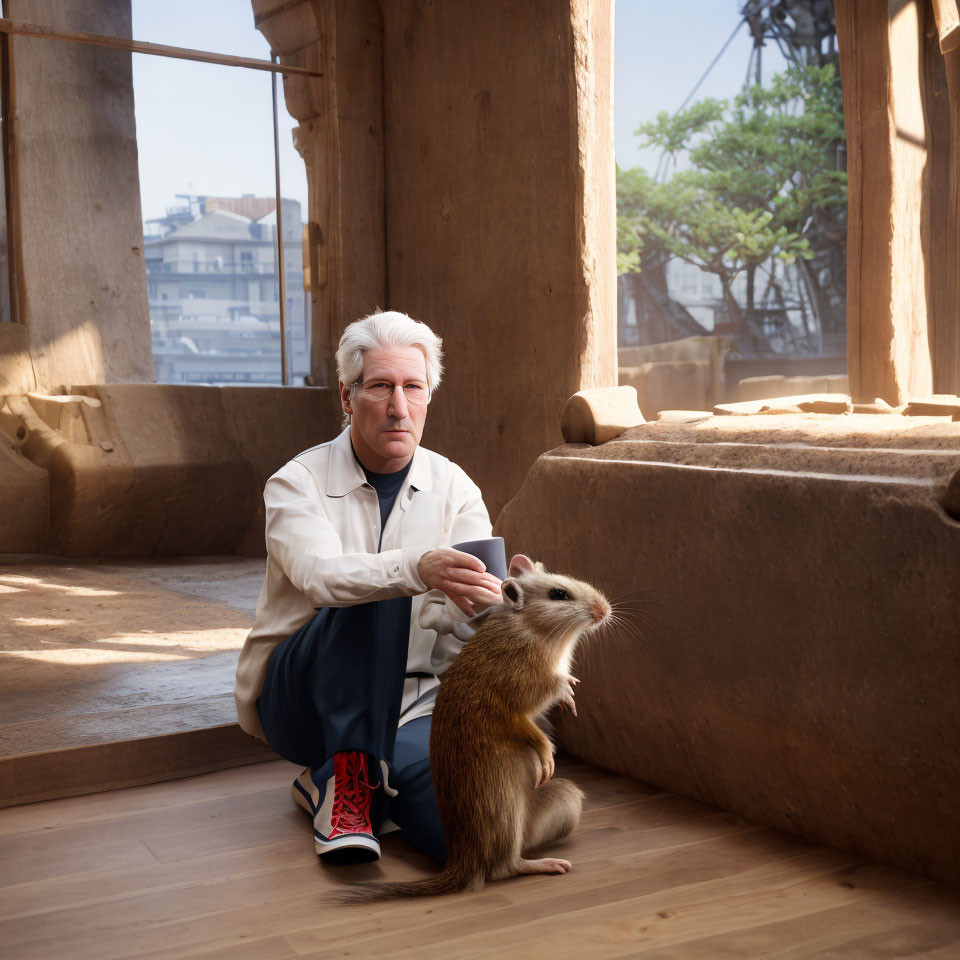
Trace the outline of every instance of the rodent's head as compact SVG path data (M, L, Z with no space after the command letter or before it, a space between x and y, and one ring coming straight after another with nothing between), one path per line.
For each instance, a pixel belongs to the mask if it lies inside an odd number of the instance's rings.
M506 610L523 618L526 625L539 633L560 639L597 629L611 617L611 606L604 595L586 582L547 571L540 562L535 564L526 556L518 555L511 561L508 578L501 583L501 592Z

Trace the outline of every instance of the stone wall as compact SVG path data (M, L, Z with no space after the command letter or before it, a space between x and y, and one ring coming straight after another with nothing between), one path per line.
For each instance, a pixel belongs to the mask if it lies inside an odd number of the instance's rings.
M0 552L38 552L74 557L220 554L265 555L262 491L268 477L297 453L338 434L341 413L335 390L262 387L226 389L198 386L121 384L79 386L66 395L7 395L0 404Z
M286 63L323 65L323 81L286 81L287 106L300 122L296 137L308 167L311 215L322 238L323 282L314 295L326 309L314 315L315 383L332 382L330 352L345 324L378 307L403 310L434 328L445 341L446 378L431 407L423 442L461 464L482 487L493 517L515 491L537 454L558 442L558 414L569 395L584 387L616 384L614 163L610 106L612 93L612 4L607 0L537 0L531 3L403 0L375 5L313 0L299 4L254 0L257 23ZM368 224L365 246L357 240L356 223ZM369 216L382 203L383 220Z

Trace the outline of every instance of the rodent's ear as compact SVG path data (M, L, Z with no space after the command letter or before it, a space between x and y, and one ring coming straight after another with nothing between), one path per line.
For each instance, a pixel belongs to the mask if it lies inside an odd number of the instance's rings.
M516 577L527 572L533 572L535 568L534 562L530 558L525 555L520 554L513 557L510 562L508 574L511 577Z
M509 578L501 582L501 591L505 603L512 608L518 610L523 608L524 602L524 597L522 588L518 582L513 578Z

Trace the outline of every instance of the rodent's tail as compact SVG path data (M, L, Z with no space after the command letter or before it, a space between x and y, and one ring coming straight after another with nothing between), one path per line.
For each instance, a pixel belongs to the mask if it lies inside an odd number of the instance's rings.
M483 872L479 869L448 864L440 873L432 877L421 880L402 882L378 882L374 881L353 883L346 891L337 892L324 896L324 900L341 905L365 903L423 896L434 896L467 890L478 891L483 888L485 879Z

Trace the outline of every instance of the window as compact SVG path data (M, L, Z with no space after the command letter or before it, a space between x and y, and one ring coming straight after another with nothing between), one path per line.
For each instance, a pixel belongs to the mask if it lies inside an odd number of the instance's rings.
M618 328L623 382L636 386L644 413L654 417L658 408L711 409L716 402L738 399L738 381L754 376L833 375L835 392L846 393L845 264L846 185L844 132L838 52L831 4L801 30L785 1L723 5L701 0L694 4L664 6L618 3L615 41L618 235ZM649 370L657 363L674 364L678 372L677 390L669 390L670 370ZM702 364L701 386L691 392L688 366ZM794 380L779 394L808 392ZM698 26L694 37L686 27L694 7ZM645 378L658 384L656 397L645 392ZM723 372L719 390L710 371L718 365Z
M301 326L309 338L300 254L302 223L307 205L306 168L294 148L290 131L297 125L286 112L282 93L276 97L277 119L281 128L274 151L274 83L277 72L300 69L291 67L269 67L270 45L254 27L250 2L212 0L198 5L192 0L132 0L133 41L116 37L121 48L131 50L146 272L153 345L204 339L207 324L220 323L216 336L229 339L234 331L223 322L233 316L241 326L252 313L246 284L233 278L260 269L276 285L284 283L289 295L266 320L274 349L259 352L254 358L257 382L269 382L265 363L274 358L275 382L301 381L308 372L308 349L286 358L286 369L281 369L281 323ZM115 56L117 44L88 42L64 27L43 26L39 38L24 43L83 44L86 56ZM0 195L0 320L15 319L15 309L11 311L4 204ZM138 40L209 52L212 43L221 62L198 62L168 48L164 56L147 55ZM176 357L155 355L158 380L181 381ZM205 314L184 316L181 300L206 300ZM190 276L190 286L181 291L175 283L160 291L157 281L163 275L175 280ZM30 24L10 23L5 29L37 38ZM238 61L254 59L266 69L249 69ZM277 247L288 246L287 256L278 257ZM290 318L285 309L290 301L295 309ZM169 324L179 324L176 336ZM0 57L6 69L10 58Z

